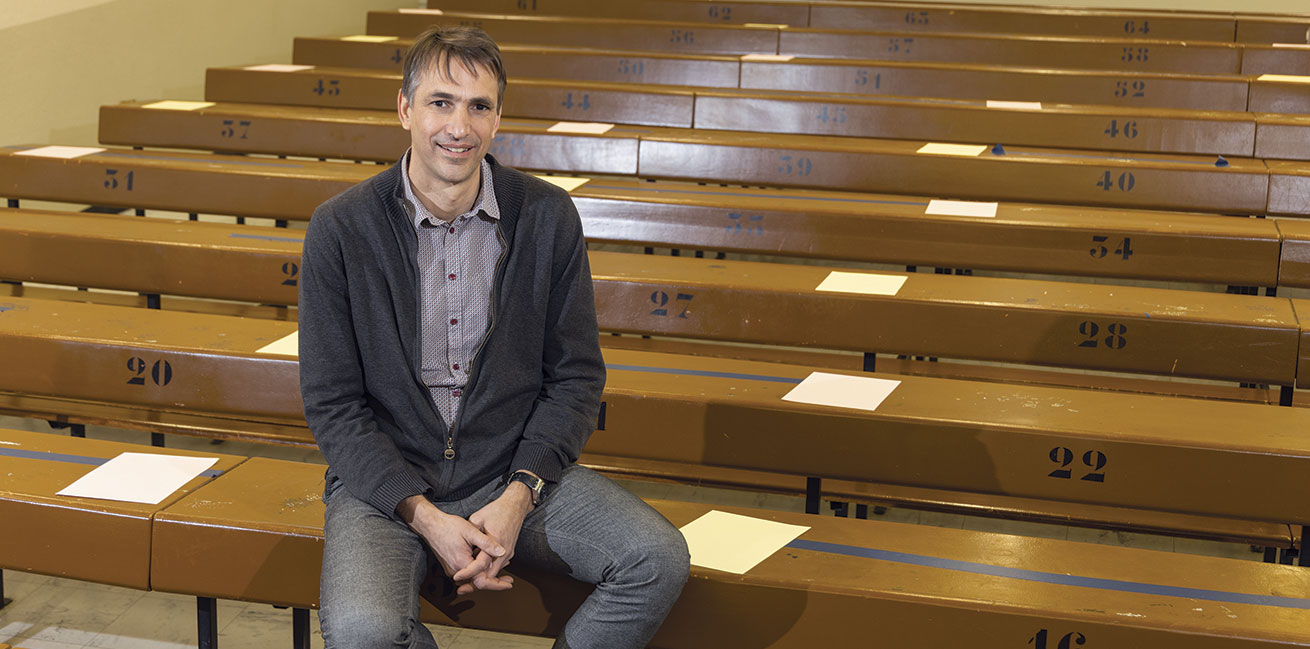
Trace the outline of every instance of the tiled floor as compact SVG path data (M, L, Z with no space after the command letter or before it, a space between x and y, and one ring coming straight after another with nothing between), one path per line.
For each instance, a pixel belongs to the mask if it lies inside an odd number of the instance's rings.
M0 611L0 641L30 649L178 649L196 646L196 605L193 597L157 592L146 592L5 570L5 595L15 601ZM879 519L901 522L1163 550L1260 560L1247 546L1126 533L893 508ZM291 643L291 612L264 605L222 600L219 604L219 645L224 649L262 649ZM747 492L627 481L625 486L642 496L800 512L804 506L801 498ZM442 649L543 649L551 646L552 640L430 625ZM205 439L169 436L167 444L172 447L323 463L318 451L233 442L216 445ZM148 433L89 427L88 437L149 444ZM47 431L45 422L0 416L0 428ZM315 615L311 615L313 647L323 647Z

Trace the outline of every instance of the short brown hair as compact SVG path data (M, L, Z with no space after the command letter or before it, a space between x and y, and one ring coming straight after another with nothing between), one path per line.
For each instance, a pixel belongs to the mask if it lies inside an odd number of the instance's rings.
M402 91L407 100L412 102L419 80L432 64L444 61L444 73L449 79L452 60L458 61L471 73L478 73L476 66L481 65L494 74L498 83L497 110L499 110L506 85L506 77L498 45L486 32L477 27L457 25L445 26L433 26L416 38L404 58L403 69Z

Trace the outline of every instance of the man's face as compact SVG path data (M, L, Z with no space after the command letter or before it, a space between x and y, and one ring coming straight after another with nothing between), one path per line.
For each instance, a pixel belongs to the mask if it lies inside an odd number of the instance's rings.
M475 65L473 73L459 60L451 61L448 69L444 60L436 60L419 79L411 102L401 93L398 99L398 110L402 126L411 133L412 152L409 173L419 187L435 190L479 182L480 163L490 147L500 124L500 108L497 103L498 85L495 76L485 66Z

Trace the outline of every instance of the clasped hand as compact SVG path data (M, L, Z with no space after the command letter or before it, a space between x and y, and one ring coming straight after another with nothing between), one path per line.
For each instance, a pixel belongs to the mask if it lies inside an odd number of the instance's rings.
M510 483L502 495L473 514L467 520L441 511L422 496L414 496L401 503L398 510L412 529L421 536L433 551L447 576L457 584L457 595L464 595L480 590L502 591L513 587L513 577L501 572L513 556L522 523L531 506L531 493L521 483Z

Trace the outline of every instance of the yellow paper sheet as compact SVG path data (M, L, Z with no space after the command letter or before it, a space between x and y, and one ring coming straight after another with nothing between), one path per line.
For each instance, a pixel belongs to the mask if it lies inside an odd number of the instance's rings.
M590 178L553 176L536 175L536 177L562 188L569 192L571 192L581 186L589 182Z
M167 110L191 111L214 106L215 102L195 101L164 100L143 105L141 108Z
M888 275L839 271L833 271L814 289L818 291L837 292L892 296L896 295L907 279L905 275Z
M964 216L990 218L996 215L998 203L992 202L959 201L934 199L929 204L925 211L925 215Z
M739 574L743 574L810 529L810 527L787 524L713 510L681 528L688 545L693 565Z
M21 151L15 152L14 155L51 158L72 159L105 151L107 150L103 148L52 145Z
M298 357L298 330L257 350L257 353L282 355Z
M1257 77L1257 81L1265 81L1278 82L1295 83L1310 84L1310 76L1298 75L1270 74L1263 74Z
M438 9L410 8L400 8L397 12L408 14L420 14L439 15L443 15L443 11Z
M928 143L918 149L916 152L922 154L935 154L973 157L982 154L988 147L984 145L967 145L943 143Z
M583 122L560 121L547 128L547 132L558 133L585 134L604 134L613 128L615 124L609 123Z
M790 61L796 57L793 55L759 54L749 54L740 56L740 60L744 62L785 62Z
M901 381L871 377L852 376L820 372L813 372L803 381L781 398L782 400L800 403L875 411L892 392L900 385Z
M378 43L382 43L394 41L398 39L398 36L371 35L351 35L340 38L342 39L339 40L355 42Z

